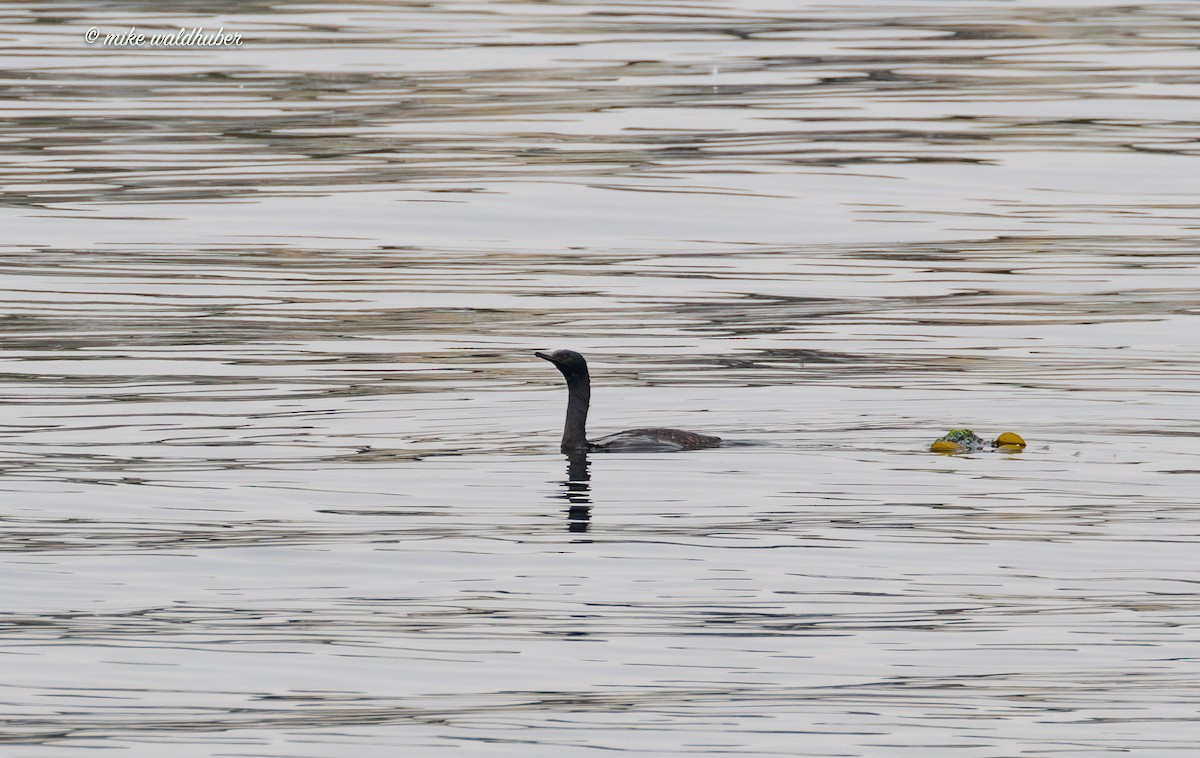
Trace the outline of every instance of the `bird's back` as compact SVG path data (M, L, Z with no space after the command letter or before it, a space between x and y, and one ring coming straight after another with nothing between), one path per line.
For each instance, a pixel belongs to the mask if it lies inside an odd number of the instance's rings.
M722 442L720 438L677 429L659 428L638 428L624 431L600 438L592 443L592 449L597 451L620 452L666 452L717 447Z

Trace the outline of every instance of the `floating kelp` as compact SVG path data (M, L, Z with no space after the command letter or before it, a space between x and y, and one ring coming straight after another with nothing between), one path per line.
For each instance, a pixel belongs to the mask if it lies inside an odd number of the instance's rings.
M1025 448L1026 444L1023 438L1012 432L1004 432L991 442L987 443L970 429L952 429L948 433L931 444L930 451L948 454L955 454L975 452L992 449L1007 452L1019 452Z

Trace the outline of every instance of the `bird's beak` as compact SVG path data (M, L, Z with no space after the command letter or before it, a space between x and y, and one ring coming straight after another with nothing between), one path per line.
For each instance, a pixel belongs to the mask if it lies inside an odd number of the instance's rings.
M534 353L535 356L554 363L554 359L549 355L545 353L539 352Z

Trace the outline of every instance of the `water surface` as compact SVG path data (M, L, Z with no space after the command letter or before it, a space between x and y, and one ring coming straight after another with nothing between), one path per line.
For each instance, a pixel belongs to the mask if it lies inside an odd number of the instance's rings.
M1200 450L1196 396L1200 218L1196 197L1200 22L1191 3L1020 2L776 3L307 3L14 3L0 11L2 392L0 738L24 757L104 749L132 755L321 756L459 753L573 756L615 750L644 755L982 756L1191 755L1196 744ZM594 372L592 432L662 424L718 434L744 445L677 455L597 455L570 462L556 451L565 396L559 376L531 351L561 346L585 352ZM87 30L224 28L244 35L236 49L113 49L83 41ZM953 426L1021 433L1031 444L1022 455L931 456L927 444Z

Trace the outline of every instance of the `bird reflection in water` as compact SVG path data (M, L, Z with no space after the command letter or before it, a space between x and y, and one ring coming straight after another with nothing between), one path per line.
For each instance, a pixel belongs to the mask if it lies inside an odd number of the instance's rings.
M587 532L590 526L591 508L590 462L586 452L580 451L566 454L568 463L566 479L562 481L562 491L554 497L567 500L568 505L566 509L568 528L569 532Z

